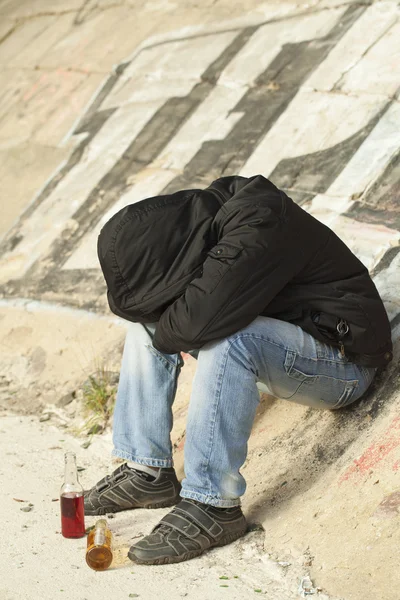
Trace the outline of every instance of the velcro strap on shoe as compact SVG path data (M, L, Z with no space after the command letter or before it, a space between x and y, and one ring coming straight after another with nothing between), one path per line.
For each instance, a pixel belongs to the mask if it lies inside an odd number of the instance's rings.
M109 488L111 485L124 480L129 476L126 469L126 464L123 464L110 475L107 476L98 482L95 486L97 492L99 493L104 491Z
M187 519L183 516L174 512L170 512L160 521L159 525L165 524L169 526L178 531L184 535L190 538L196 538L200 533L200 529L193 523Z
M109 488L110 486L110 476L107 476L101 480L94 486L97 492L99 493Z
M192 520L212 537L215 539L219 537L223 533L223 529L218 522L214 519L198 505L186 500L182 500L174 510L174 513L181 513L185 515L189 515Z

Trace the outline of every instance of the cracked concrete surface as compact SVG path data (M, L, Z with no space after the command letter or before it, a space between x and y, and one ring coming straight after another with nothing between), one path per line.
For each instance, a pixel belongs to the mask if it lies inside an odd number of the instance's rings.
M298 582L309 573L321 597L337 600L398 600L399 489L400 453L399 397L400 283L400 106L399 102L400 10L396 1L358 2L330 0L264 2L257 0L125 0L67 0L61 4L44 0L0 0L0 245L0 447L7 459L1 471L5 503L5 537L11 567L1 575L0 591L5 600L61 597L67 580L70 593L83 600L89 584L93 593L111 592L119 600L137 592L143 597L185 597L212 600L228 592L230 598L251 598L259 587L269 600L298 597ZM336 231L370 269L388 311L395 343L395 361L357 406L333 414L314 411L263 395L249 445L249 454L243 470L248 486L243 506L250 520L265 527L233 545L181 566L152 570L153 588L147 585L144 567L131 574L124 552L132 537L151 528L159 514L119 515L112 523L121 541L116 568L100 578L83 567L83 543L62 544L54 532L41 539L42 526L55 532L59 524L55 498L61 477L63 448L76 449L86 487L115 466L109 459L111 443L109 432L84 450L69 430L82 421L77 399L65 406L59 400L78 389L100 362L118 371L125 326L107 311L103 283L94 246L99 226L121 207L149 195L202 185L223 174L267 175L305 208ZM175 465L182 478L187 405L196 361L187 356L174 409ZM25 515L13 499L28 490L38 509ZM221 589L220 575L230 576L229 589ZM35 415L43 411L50 423L40 423ZM51 565L46 576L37 561Z

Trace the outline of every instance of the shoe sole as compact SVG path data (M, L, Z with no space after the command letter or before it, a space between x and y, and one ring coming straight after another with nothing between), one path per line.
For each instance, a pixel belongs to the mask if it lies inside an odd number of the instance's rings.
M128 556L131 561L138 564L151 565L160 565L177 563L192 559L211 549L229 544L244 536L247 531L247 527L243 530L235 533L229 534L223 538L218 543L210 545L208 548L186 552L185 554L177 556L169 556L150 559L142 559L138 558L130 551L128 552Z
M164 508L174 506L180 502L181 498L171 500L158 503L154 503L143 505L136 505L131 507L123 508L115 507L108 509L105 507L100 507L96 509L90 510L85 510L85 516L100 516L110 514L114 514L119 512L141 508L146 509L153 509Z

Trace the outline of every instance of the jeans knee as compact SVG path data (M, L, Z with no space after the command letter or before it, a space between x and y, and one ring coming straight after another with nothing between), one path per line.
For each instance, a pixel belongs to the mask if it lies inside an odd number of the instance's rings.
M221 357L225 357L227 360L231 360L250 371L257 374L258 370L256 364L256 354L254 342L251 338L251 335L245 331L233 333L232 335L217 341L206 344L200 352L204 360L205 356L211 364L219 364Z

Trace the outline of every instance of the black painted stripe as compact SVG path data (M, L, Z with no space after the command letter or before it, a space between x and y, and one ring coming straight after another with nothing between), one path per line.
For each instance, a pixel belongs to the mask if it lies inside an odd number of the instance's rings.
M382 174L360 199L344 214L348 217L369 223L383 224L389 228L393 228L400 231L400 205L399 201L400 195L400 150L393 157Z
M371 118L369 122L356 133L339 143L321 151L291 158L281 160L269 176L276 186L281 188L296 201L296 192L305 194L305 200L309 201L317 194L324 193L336 179L385 113L391 104L390 102L377 114Z
M390 323L392 331L400 324L400 313L394 317L391 321Z
M105 306L100 271L93 269L60 271L61 265L68 259L87 232L94 228L102 215L115 203L128 187L127 179L153 161L201 103L213 89L222 71L237 54L261 25L242 30L236 38L203 74L201 80L185 98L170 98L143 129L118 162L89 195L84 204L72 218L78 226L75 232L65 231L53 245L46 256L37 261L23 281L13 281L6 288L7 295L21 294L62 300L74 305L100 309ZM177 178L163 190L163 194L183 188L208 185L212 179L225 174L235 174L249 158L258 144L289 104L305 80L326 57L337 42L363 13L367 7L351 5L326 37L321 39L286 45L276 58L237 105L234 110L244 113L225 140L206 143L186 167L182 176ZM95 105L85 117L76 132L87 131L92 138L107 117L105 111L95 112L117 81L114 74L103 89ZM297 198L301 202L312 198L307 190L297 189ZM74 159L77 163L82 155L76 154ZM84 145L77 148L83 152Z
M243 112L243 116L224 140L206 142L185 168L183 174L174 179L162 192L171 193L179 189L203 187L218 177L237 174L253 153L255 149L290 103L308 77L323 61L338 41L364 12L367 7L354 5L349 7L325 38L285 45L279 54L258 78L254 87L249 90L234 108L233 112Z
M28 280L40 278L43 274L43 264L57 271L75 250L87 232L93 230L101 217L120 197L129 188L128 179L154 161L195 110L205 99L214 88L215 83L223 70L246 43L256 30L256 27L249 27L240 32L215 61L206 69L201 78L201 82L195 85L187 96L170 98L163 105L143 128L111 170L105 174L99 183L90 193L84 203L73 216L73 221L79 225L74 232L67 232L66 238L62 236L52 244L50 251L45 257L41 257L31 268L24 279ZM87 129L90 125L90 120L83 125ZM90 119L95 119L96 113ZM50 273L47 270L46 279Z
M400 252L400 245L395 247L389 248L379 262L375 267L372 272L372 277L374 277L380 273L380 272L389 268L392 262Z
M20 228L24 222L28 220L41 203L50 195L60 182L71 170L75 166L79 163L81 159L86 147L110 117L116 109L109 109L93 114L87 124L88 129L80 130L79 133L88 131L88 135L75 149L72 153L67 162L53 178L49 182L31 205L27 208L14 228L12 228L2 241L0 245L0 255L4 253L13 250L23 239L20 234Z

